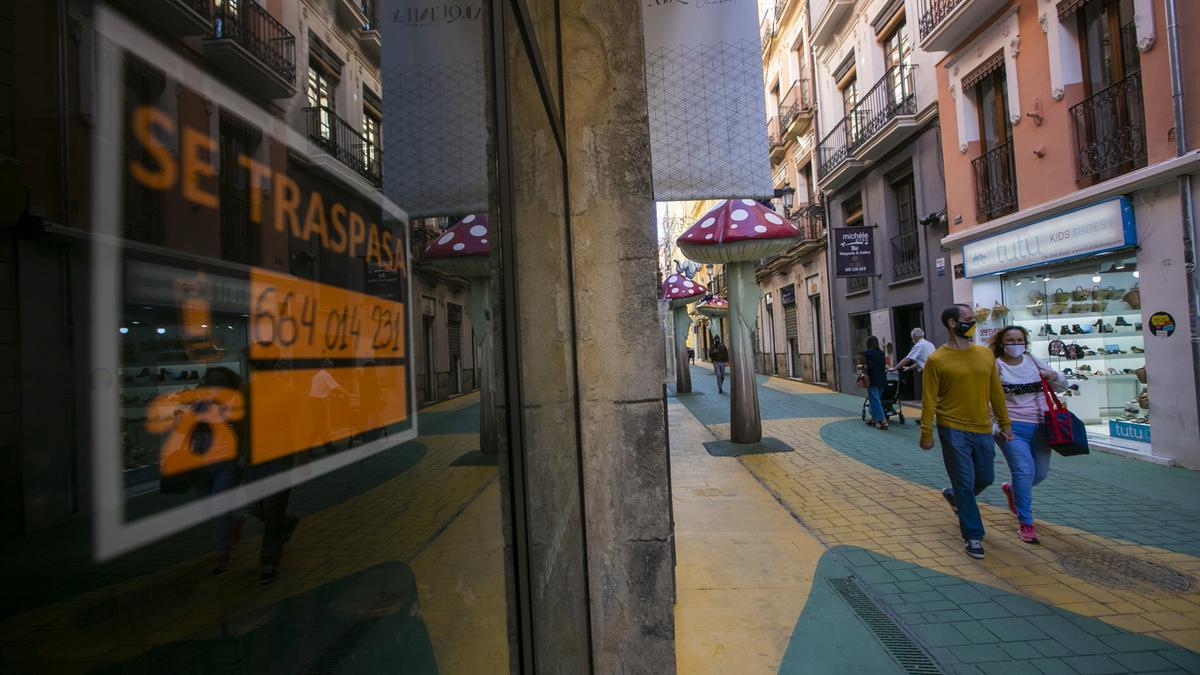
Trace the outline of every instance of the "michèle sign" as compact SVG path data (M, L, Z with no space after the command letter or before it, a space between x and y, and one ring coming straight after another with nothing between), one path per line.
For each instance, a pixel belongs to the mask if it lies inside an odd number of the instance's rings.
M1100 202L1006 232L970 242L963 246L965 276L974 277L1036 266L1056 261L1118 249L1137 244L1133 207L1126 197L1118 197Z
M873 227L848 227L833 229L835 249L834 256L836 277L850 277L875 276Z

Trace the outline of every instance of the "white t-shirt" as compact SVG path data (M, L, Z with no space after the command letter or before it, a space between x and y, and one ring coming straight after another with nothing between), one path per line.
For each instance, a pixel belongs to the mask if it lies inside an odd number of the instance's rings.
M924 338L920 338L913 346L906 358L913 362L920 369L924 369L928 357L934 352L936 348L933 343Z
M1005 398L1010 419L1015 422L1039 424L1044 422L1044 414L1048 409L1041 386L1041 370L1056 372L1059 379L1050 382L1051 386L1060 385L1065 381L1065 374L1055 371L1035 357L1026 353L1020 364L1014 366L1007 363L1002 359L996 359L1002 386L1005 390ZM1025 393L1013 393L1011 389L1016 389Z

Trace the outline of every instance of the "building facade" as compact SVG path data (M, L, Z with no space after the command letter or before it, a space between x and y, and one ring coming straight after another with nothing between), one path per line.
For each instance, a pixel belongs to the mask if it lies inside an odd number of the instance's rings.
M756 278L762 294L756 331L756 369L761 373L788 377L821 384L832 383L833 348L825 222L818 204L819 190L814 179L817 104L809 27L809 3L805 0L780 0L763 7L762 34L765 95L768 113L768 131L773 180L777 196L773 207L798 225L803 238L793 249L756 264Z
M869 269L833 281L837 384L842 391L854 391L854 375L868 336L876 335L892 364L908 353L912 328L934 326L942 309L953 301L948 256L939 246L941 217L945 207L945 182L940 158L938 101L934 69L939 57L918 45L918 3L911 0L832 0L810 3L811 30L817 86L819 142L816 148L818 184L835 251L842 228L866 228L872 244ZM901 384L903 397L916 397L918 384L908 379Z
M920 2L920 47L946 54L936 66L948 200L949 235L942 240L953 258L955 298L978 308L981 342L1006 324L1022 326L1031 333L1032 353L1069 372L1077 388L1066 402L1087 425L1092 442L1164 461L1199 467L1195 362L1189 316L1194 310L1194 213L1200 118L1194 111L1200 88L1194 75L1172 83L1172 60L1183 74L1200 67L1200 47L1185 38L1171 45L1167 9L1173 7L1186 22L1200 18L1196 3L1129 0L1051 2L1047 0ZM1180 124L1174 103L1189 104Z

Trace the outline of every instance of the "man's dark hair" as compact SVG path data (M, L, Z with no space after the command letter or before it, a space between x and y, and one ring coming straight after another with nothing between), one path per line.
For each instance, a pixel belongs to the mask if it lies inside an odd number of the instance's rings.
M969 311L971 310L970 306L962 303L957 303L943 310L941 317L941 322L944 328L950 329L948 323L950 319L958 320L960 316L960 309L965 308Z
M866 342L866 347L869 349L877 349L879 346L879 342L877 337L872 335L867 337Z

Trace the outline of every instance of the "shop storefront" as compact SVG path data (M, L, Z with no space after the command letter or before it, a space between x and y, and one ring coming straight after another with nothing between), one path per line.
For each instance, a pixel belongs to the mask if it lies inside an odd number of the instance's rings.
M1130 199L1117 196L1001 233L969 241L962 248L962 276L970 280L970 301L981 324L976 340L986 345L1001 328L1014 324L1028 330L1031 353L1067 375L1069 387L1064 402L1085 423L1093 445L1172 461L1178 456L1169 441L1156 448L1154 439L1174 436L1177 416L1157 413L1166 402L1153 395L1160 387L1151 386L1154 374L1182 366L1171 362L1178 357L1163 328L1169 312L1156 312L1154 289L1143 290L1143 271L1153 266L1153 255L1138 238L1144 231Z

